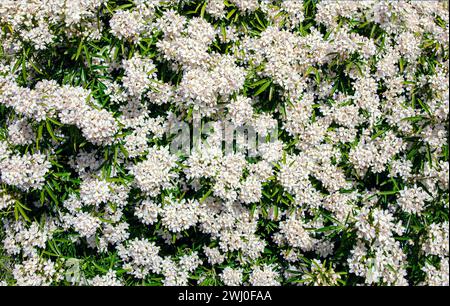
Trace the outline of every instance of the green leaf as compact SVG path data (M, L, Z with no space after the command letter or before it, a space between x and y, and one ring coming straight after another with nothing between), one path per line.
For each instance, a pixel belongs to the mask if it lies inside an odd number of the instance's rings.
M417 100L419 103L419 104L431 118L432 114L427 104L422 101L421 99L417 98Z
M207 1L205 1L201 9L200 15L203 19L204 15L207 5Z
M50 122L48 121L46 121L46 126L47 130L51 137L54 141L58 142L62 139L60 139L57 137L55 135L51 126Z
M50 185L47 184L44 188L49 196L50 196L55 203L58 204L59 202L56 196L53 192L50 186Z
M237 9L235 8L233 9L227 14L226 19L228 19L229 20L231 16L235 13Z
M20 213L25 220L29 222L31 222L30 218L27 215L23 207L25 207L18 201L16 201L15 210L16 221L17 219L18 221L18 213ZM29 210L28 207L27 210Z
M266 90L272 83L272 81L270 80L268 81L267 81L262 85L261 85L257 91L256 90L255 96L257 96Z
M207 199L205 198L209 198L208 197L212 192L214 190L210 189L202 196L202 197L199 202L202 203Z
M83 48L84 37L83 36L79 43L79 45L77 49L77 51L74 58L75 60L79 60L78 59L81 53L81 51Z

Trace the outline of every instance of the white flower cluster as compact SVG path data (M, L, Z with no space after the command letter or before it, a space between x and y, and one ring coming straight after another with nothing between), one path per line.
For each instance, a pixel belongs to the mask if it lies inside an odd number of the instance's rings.
M11 30L16 33L21 39L20 45L27 43L31 43L35 49L46 49L58 37L57 29L62 26L65 30L64 34L70 37L76 35L81 35L93 39L98 39L102 28L98 22L97 15L98 9L107 1L103 0L75 0L68 2L64 0L35 1L31 0L19 2L12 0L4 0L0 5L0 20L2 23L6 22L11 26Z
M47 159L46 155L39 153L35 153L33 154L27 153L22 156L18 154L15 154L8 150L3 155L3 159L0 155L0 182L16 187L24 191L27 191L31 189L41 189L45 182L45 176L51 167L51 163Z
M0 268L0 285L195 285L260 286L297 285L329 286L342 285L449 285L449 13L446 1L246 0L170 1L148 0L125 1L95 0L1 0L0 9L0 258L8 258ZM83 281L68 277L70 262L81 262L76 273L84 275Z
M59 267L55 263L48 259L42 259L37 255L33 255L25 260L21 263L14 266L13 274L14 278L17 282L17 286L50 286L54 282L62 279L62 274L58 271Z
M81 87L60 86L54 81L43 80L37 83L34 89L20 87L16 82L0 76L0 89L2 93L0 99L0 103L13 108L17 113L33 119L39 122L57 116L63 124L74 125L80 128L83 132L83 136L93 143L98 145L111 143L118 129L118 125L112 114L104 109L98 109L97 102L91 99L91 92Z
M171 170L176 167L177 157L170 154L170 153L167 147L163 148L156 148L154 147L149 149L146 160L131 166L130 167L130 174L134 175L136 186L145 193L153 197L158 195L161 189L166 189L172 187L173 183L172 183L177 177L177 173Z
M160 249L154 242L150 242L142 239L135 239L128 242L126 246L120 245L117 247L119 256L124 262L124 268L126 269L137 278L145 278L150 271L156 273L160 273L163 260L158 254Z
M89 281L88 282L89 285L94 286L121 286L123 285L119 279L118 281L115 271L111 270L109 270L105 275L101 276L97 275Z

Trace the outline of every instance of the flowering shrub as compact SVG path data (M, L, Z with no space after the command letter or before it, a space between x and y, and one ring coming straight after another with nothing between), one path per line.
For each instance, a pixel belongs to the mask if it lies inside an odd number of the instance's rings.
M449 161L448 134L449 110L449 23L448 2L434 1L199 0L195 1L119 0L4 0L0 1L0 282L4 285L449 285Z

